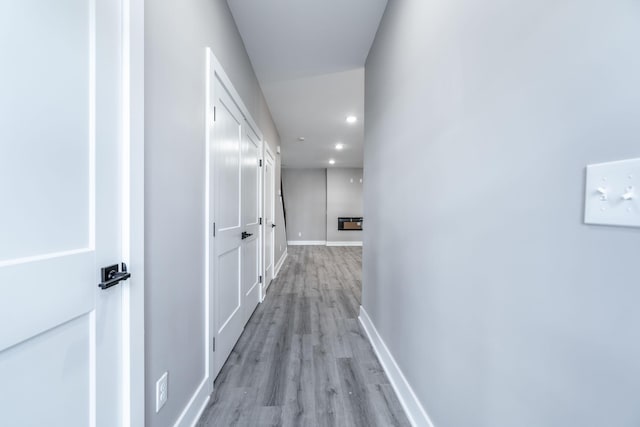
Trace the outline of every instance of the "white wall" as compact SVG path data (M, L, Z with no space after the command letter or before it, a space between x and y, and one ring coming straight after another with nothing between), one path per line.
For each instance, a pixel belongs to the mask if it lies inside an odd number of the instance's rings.
M284 196L284 203L286 211L287 227L287 241L326 241L326 221L327 216L326 169L297 169L283 168L282 173Z
M146 360L147 426L172 426L203 378L205 369L204 318L205 287L204 274L205 102L205 47L210 46L275 152L279 137L240 37L225 1L188 0L177 3L165 0L156 0L145 4L145 68L146 200ZM155 382L165 370L169 372L168 402L159 414L155 413ZM284 228L276 229L276 259L280 257L279 248L284 240ZM283 224L281 207L277 212L276 223ZM276 167L276 180L279 180L279 155Z
M338 217L359 217L363 216L362 194L363 182L362 184L363 172L363 168L327 168L327 212L326 233L328 242L362 242L362 231L358 230L338 230Z
M640 286L637 269L640 250L640 229L589 226L582 224L585 164L640 156L640 3L635 0L540 1L528 2L457 0L407 1L390 1L366 65L366 121L364 203L365 207L363 305L436 426L500 427L639 426L638 391L640 387ZM415 219L413 228L395 218Z

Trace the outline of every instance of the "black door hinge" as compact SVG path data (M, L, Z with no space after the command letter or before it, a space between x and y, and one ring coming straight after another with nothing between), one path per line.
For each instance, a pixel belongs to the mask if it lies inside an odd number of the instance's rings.
M213 120L215 123L216 119L216 108L214 105L213 114Z
M259 225L262 225L262 217L260 217L259 220Z
M214 336L212 346L212 351L215 352L216 350L216 339Z
M262 167L262 159L260 159L259 162L259 166Z
M262 283L262 275L260 275L259 278L259 283Z
M216 235L216 224L217 223L213 222L213 237L217 236Z

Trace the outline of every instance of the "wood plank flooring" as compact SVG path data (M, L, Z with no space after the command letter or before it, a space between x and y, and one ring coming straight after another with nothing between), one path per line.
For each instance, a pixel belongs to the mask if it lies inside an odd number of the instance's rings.
M215 382L215 391L197 426L355 426L362 427L410 425L396 396L357 318L360 304L362 247L293 246L288 248L289 256L278 277L270 286L265 300L256 310Z

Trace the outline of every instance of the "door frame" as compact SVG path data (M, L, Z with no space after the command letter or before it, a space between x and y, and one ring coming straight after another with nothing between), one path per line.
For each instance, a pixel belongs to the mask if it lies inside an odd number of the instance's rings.
M275 261L274 257L275 245L275 230L272 230L271 241L267 241L266 234L267 230L266 217L266 201L268 193L266 186L266 160L268 155L273 160L272 169L272 177L271 181L272 187L272 196L270 217L275 221L275 177L276 157L265 140L263 144L264 148L263 156L262 187L262 203L263 225L262 235L263 239L262 252L262 275L264 279L262 285L263 289L261 291L261 303L266 296L266 291L270 285L267 281L266 268L267 270L266 249L267 245L271 244L272 268L272 275L271 279L273 280L275 276Z
M122 158L123 170L122 177L123 261L129 265L132 275L131 279L122 283L123 293L122 345L123 351L123 426L128 427L145 425L145 419L145 291L144 267L145 263L145 228L144 131L144 74L144 0L122 0Z
M212 128L214 124L214 113L211 102L215 99L214 86L216 76L226 89L244 117L247 125L254 131L260 143L264 145L263 134L252 117L242 99L210 47L205 47L206 86L205 105L204 104L206 118L205 123L205 213L205 263L204 267L205 307L206 326L204 339L205 347L206 372L202 383L191 400L202 412L206 406L214 389L214 379L211 374L214 370L214 341L216 337L214 309L215 305L214 297L216 284L211 274L212 260L214 209L213 189L210 184L214 173L209 154L214 144ZM260 200L260 214L262 214L262 179L259 184ZM262 283L259 291L262 295ZM262 252L259 257L261 263ZM262 147L259 153L262 154ZM259 243L260 248L263 243ZM262 262L260 268L262 272ZM259 173L260 178L263 174Z

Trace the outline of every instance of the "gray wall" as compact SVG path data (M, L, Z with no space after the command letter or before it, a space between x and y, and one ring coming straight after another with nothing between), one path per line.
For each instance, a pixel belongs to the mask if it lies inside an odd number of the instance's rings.
M327 218L326 205L326 169L297 169L283 168L282 173L284 192L284 201L287 218L287 241L326 241L326 222Z
M145 199L146 241L146 414L148 426L168 426L173 424L195 391L203 377L205 368L203 335L205 326L204 238L205 130L205 47L210 46L275 152L279 137L240 37L225 1L189 0L178 3L162 0L145 3L145 73L146 195ZM169 371L169 400L159 414L155 414L155 381L165 371ZM276 259L280 257L279 248L284 240L284 229L278 228L276 236ZM282 223L281 216L275 222Z
M337 218L347 216L363 216L362 193L363 183L362 185L363 168L327 168L327 221L326 225L327 241L336 242L362 241L362 231L351 231L337 230Z
M366 122L364 198L364 286L363 305L437 427L497 427L640 426L640 334L639 229L589 226L582 224L585 164L640 156L640 8L637 0L579 0L522 2L459 0L407 1L391 0L366 64ZM395 217L416 219L412 228Z

